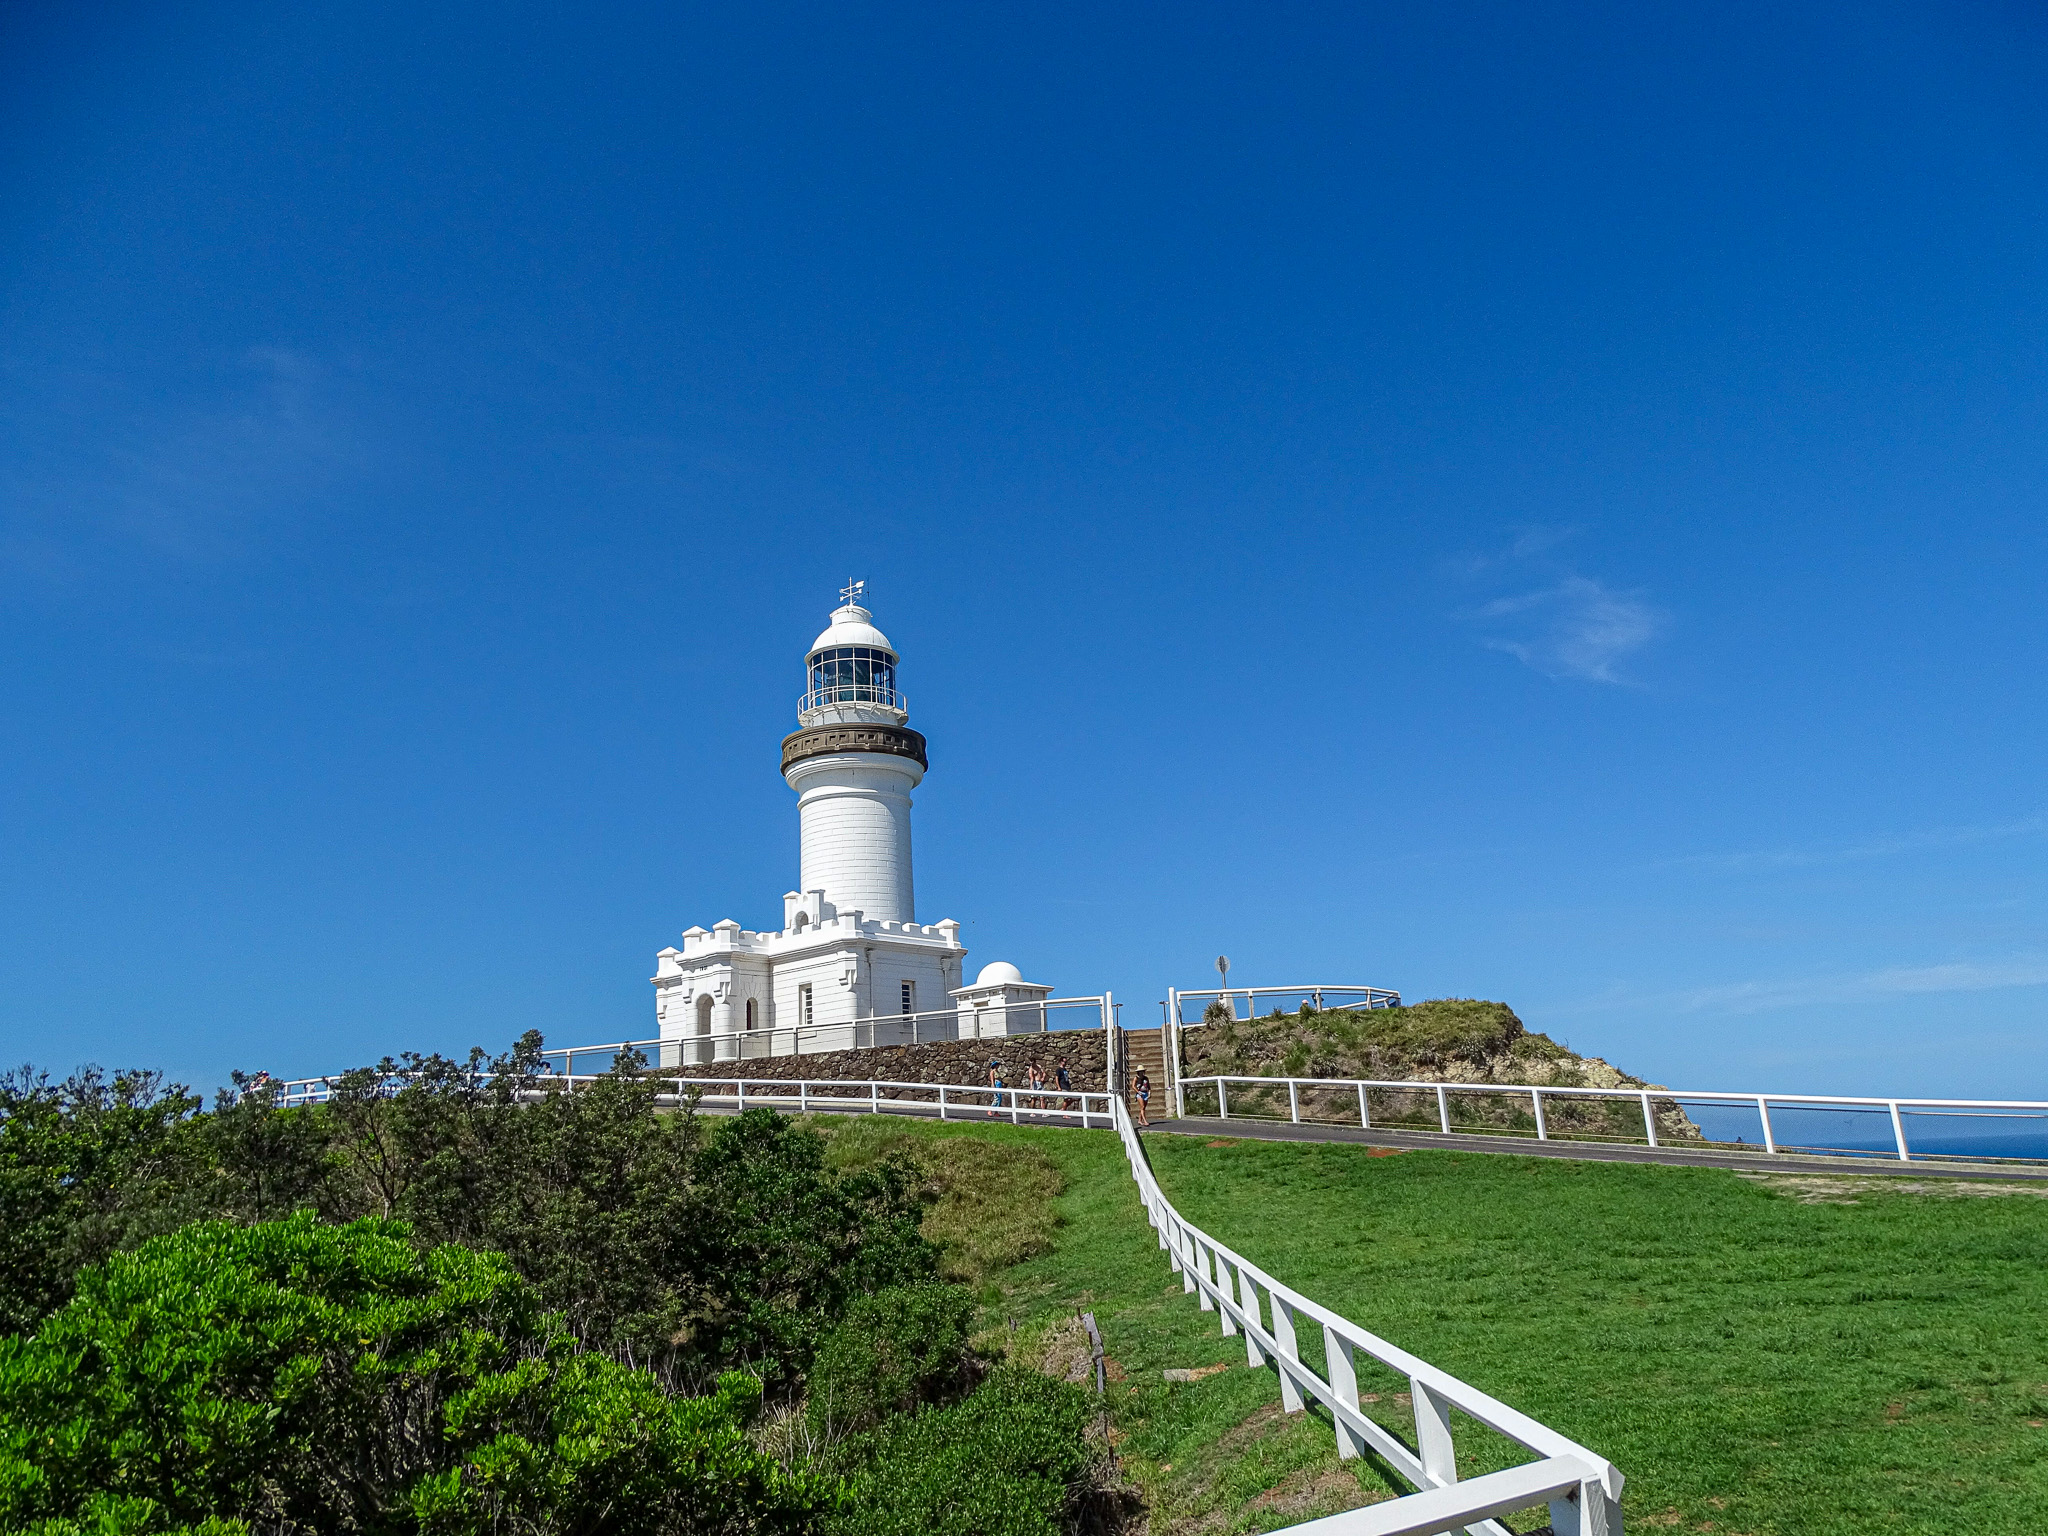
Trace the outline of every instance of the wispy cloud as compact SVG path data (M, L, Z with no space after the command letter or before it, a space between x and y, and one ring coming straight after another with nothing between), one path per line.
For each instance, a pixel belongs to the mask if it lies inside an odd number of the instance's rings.
M1654 639L1664 626L1664 615L1637 592L1620 592L1584 575L1568 574L1551 585L1485 603L1468 614L1472 622L1495 631L1482 639L1486 647L1509 654L1547 676L1613 684L1630 682L1620 671L1620 665Z
M1477 631L1483 646L1514 657L1545 676L1615 685L1632 685L1622 666L1666 627L1666 615L1640 591L1616 589L1560 560L1556 552L1579 535L1574 527L1534 526L1518 530L1504 545L1466 557L1455 567L1467 582L1511 590L1462 611L1458 617Z
M314 505L371 458L331 368L307 354L282 348L254 348L221 369L199 369L182 378L139 385L116 369L51 369L14 359L3 368L17 404L0 423L0 437L12 445L6 488L9 514L0 528L0 564L53 580L87 577L111 553L194 562L231 558L276 529L299 525Z
M1805 846L1690 855L1666 861L1666 866L1686 866L1733 871L1806 868L1864 861L1923 851L1931 851L2048 834L2048 813L2006 823L1933 829L1851 844Z
M1656 1011L1743 1014L1898 996L1974 992L2048 985L2048 954L2026 953L1995 959L1890 967L1864 972L1730 982L1660 994L1631 994L1617 992L1567 1007L1564 1012Z

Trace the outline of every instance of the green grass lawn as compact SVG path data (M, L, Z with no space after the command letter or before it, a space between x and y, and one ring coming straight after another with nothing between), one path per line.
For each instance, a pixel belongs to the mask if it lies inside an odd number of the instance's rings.
M2048 1201L2031 1194L1944 1194L1860 1181L1760 1184L1726 1171L1428 1152L1372 1157L1365 1148L1162 1137L1147 1138L1161 1184L1183 1213L1301 1291L1611 1458L1626 1474L1628 1528L1803 1536L1873 1531L2014 1536L2041 1527L2048 1503ZM1023 1346L1082 1305L1094 1309L1125 1378L1110 1391L1126 1467L1153 1507L1153 1531L1264 1531L1399 1490L1364 1463L1338 1464L1326 1420L1279 1414L1272 1374L1244 1369L1243 1348L1184 1295L1144 1220L1113 1136L1050 1130L905 1125L904 1136L977 1135L1044 1154L1067 1176L1052 1251L997 1272L985 1297ZM1462 1425L1467 1476L1514 1460L1478 1426ZM1406 1428L1400 1381L1361 1376L1383 1422ZM1187 1385L1162 1382L1161 1368L1229 1363L1236 1367Z

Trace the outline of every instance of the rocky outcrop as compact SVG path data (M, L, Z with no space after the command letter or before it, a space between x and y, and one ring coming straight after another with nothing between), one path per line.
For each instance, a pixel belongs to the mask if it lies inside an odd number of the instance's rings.
M990 1061L999 1061L1004 1082L1011 1087L1022 1086L1034 1060L1043 1068L1048 1084L1054 1082L1058 1061L1065 1058L1075 1090L1104 1092L1104 1043L1101 1031L1062 1031L997 1038L944 1041L686 1066L679 1071L684 1078L712 1081L826 1079L979 1085L985 1082ZM663 1069L662 1076L670 1076L677 1069Z

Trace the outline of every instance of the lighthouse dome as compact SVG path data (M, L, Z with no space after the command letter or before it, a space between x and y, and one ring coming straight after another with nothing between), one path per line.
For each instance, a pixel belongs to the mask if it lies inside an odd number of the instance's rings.
M974 984L978 987L995 986L1007 984L1021 984L1023 980L1022 973L1013 963L997 961L984 966L979 973Z
M843 647L857 647L882 650L895 657L894 647L885 635L870 623L872 615L868 609L850 603L831 613L829 627L817 637L810 649L812 653Z

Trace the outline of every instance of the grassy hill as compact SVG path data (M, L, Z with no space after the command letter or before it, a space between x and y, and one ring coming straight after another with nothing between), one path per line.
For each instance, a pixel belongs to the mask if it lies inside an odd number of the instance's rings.
M2036 1527L2048 1483L2048 1204L2034 1191L1936 1181L1762 1180L1720 1171L1421 1152L1374 1156L1367 1148L1149 1138L1160 1182L1184 1212L1309 1294L1609 1456L1626 1472L1628 1529L1815 1536L1885 1533L2002 1536ZM1326 1424L1278 1412L1276 1384L1184 1296L1144 1221L1113 1136L1025 1127L845 1122L836 1156L867 1159L886 1147L924 1147L956 1173L942 1220L1009 1233L1017 1260L982 1265L985 1340L1031 1360L1071 1353L1073 1312L1094 1310L1115 1363L1108 1407L1125 1474L1145 1494L1153 1533L1263 1531L1390 1494L1367 1463L1337 1463ZM1402 1382L1378 1381L1376 1414L1406 1432ZM1030 1169L1033 1193L1004 1202L1004 1165ZM1165 1382L1163 1368L1225 1367L1192 1382ZM1479 1439L1466 1476L1502 1464ZM957 1139L982 1144L971 1155L939 1145Z
M1657 1088L1599 1058L1581 1056L1543 1034L1530 1032L1507 1004L1475 999L1439 999L1388 1009L1302 1011L1234 1021L1221 1007L1211 1007L1210 1022L1184 1029L1183 1050L1188 1076L1271 1076L1598 1088ZM1572 1134L1642 1138L1642 1123L1637 1106L1592 1101L1553 1100L1547 1113L1554 1128ZM1475 1129L1535 1129L1528 1099L1460 1094L1451 1101L1455 1124ZM1372 1113L1384 1123L1436 1124L1435 1096L1374 1092ZM1308 1090L1303 1107L1309 1117L1356 1121L1356 1099L1348 1088L1331 1094ZM1700 1139L1700 1131L1675 1103L1655 1105L1660 1138ZM1285 1112L1285 1100L1232 1090L1232 1108L1248 1113ZM1213 1112L1213 1092L1193 1090L1188 1104L1192 1112Z

